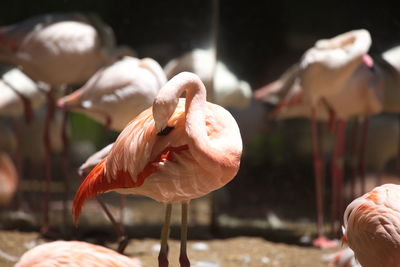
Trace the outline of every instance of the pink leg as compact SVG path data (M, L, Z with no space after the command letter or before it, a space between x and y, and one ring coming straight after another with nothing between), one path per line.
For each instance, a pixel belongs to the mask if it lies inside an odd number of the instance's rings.
M340 222L340 214L343 207L343 171L343 158L346 124L344 120L339 119L336 124L335 139L335 146L332 158L332 163L331 167L332 177L331 176L332 184L332 190L331 223L331 230L333 234L337 232L338 229L335 229L335 223L339 220Z
M180 264L181 267L190 267L190 262L187 255L187 237L188 209L188 203L182 203L182 208L181 227L181 243L179 260Z
M359 154L359 161L358 170L360 175L361 181L361 192L363 195L366 191L365 172L365 150L368 134L368 117L364 117L364 122L362 134L360 147Z
M321 154L319 141L317 121L316 120L316 111L314 107L312 107L311 127L312 139L313 158L314 166L315 183L316 193L316 201L317 223L317 233L319 237L323 236L323 215L324 217L323 210L323 182L324 178L323 173L323 159Z
M324 237L323 230L323 216L324 218L323 209L323 198L324 170L323 172L324 162L320 148L320 144L318 132L318 128L316 118L316 111L314 107L312 107L311 125L313 157L314 165L315 184L316 190L316 201L317 223L317 233L318 237L313 241L313 245L317 247L322 247L324 248L337 246L337 242L332 241Z
M43 222L40 232L45 235L49 233L49 211L51 188L50 188L52 173L52 159L51 155L52 151L50 135L50 126L54 115L55 105L55 100L53 94L53 89L50 89L47 95L47 110L44 127L43 138L45 155L44 164L45 189L44 195Z
M354 120L351 139L350 148L350 195L350 199L354 199L355 197L355 181L358 174L357 169L357 157L356 152L358 147L359 131L359 121L357 117Z
M67 227L68 217L68 206L69 184L68 180L69 158L69 139L67 130L68 122L68 112L67 110L63 110L62 124L61 133L61 137L63 144L61 155L62 173L64 185L63 208L63 223L64 231L65 231ZM64 95L67 95L70 91L68 87L66 87L65 90Z
M158 258L159 266L160 267L167 267L169 266L168 255L168 250L169 250L168 246L168 242L170 225L172 206L171 204L166 204L165 220L164 223L162 230L161 237L161 246Z

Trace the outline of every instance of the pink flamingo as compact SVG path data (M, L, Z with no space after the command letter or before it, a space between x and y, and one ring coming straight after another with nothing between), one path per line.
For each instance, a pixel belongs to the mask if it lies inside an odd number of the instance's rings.
M356 258L360 263L364 267L380 266L384 267L395 266L400 266L400 255L399 251L400 245L400 236L397 230L400 226L399 204L400 196L400 185L389 184L385 184L376 188L351 202L346 209L344 215L344 240L354 252Z
M93 15L87 16L77 13L56 13L31 18L13 25L5 26L0 28L0 60L21 66L23 70L31 79L49 84L51 88L47 93L47 115L45 119L45 127L43 133L43 139L46 153L45 164L45 174L46 184L45 191L42 233L48 233L49 227L49 213L51 170L52 163L51 156L52 149L50 139L49 129L53 116L55 106L54 102L55 94L53 89L65 85L71 85L83 83L88 79L101 67L115 61L120 55L131 54L131 50L124 48L119 49L115 47L115 40L111 28L103 23L99 18Z
M130 258L105 247L80 241L55 241L51 242L45 243L35 247L23 254L19 261L16 263L15 267L29 267L50 266L54 267L69 266L115 267L129 266L134 267L141 267L142 265L138 258Z
M327 119L331 121L337 116L341 119L337 121L336 133L336 144L332 163L334 206L340 197L340 191L336 190L341 183L342 177L342 171L338 163L343 153L345 121L351 116L369 113L376 113L382 111L382 105L379 99L379 92L374 80L376 77L371 69L373 62L371 58L366 54L371 44L371 38L367 30L354 30L326 40L319 40L313 47L306 51L299 63L294 65L283 74L280 79L258 90L254 97L268 101L276 102L276 97L281 99L273 115L286 117L303 116L311 117L315 177L316 187L317 219L317 227L318 237L313 244L317 246L330 246L330 242L323 237L323 194L322 190L323 180L323 161L319 146L318 134L316 119ZM337 208L333 206L333 214L337 214ZM359 95L363 96L363 101L359 100ZM363 64L368 67L359 66Z
M73 206L73 214L77 222L84 201L98 194L112 190L125 194L141 194L152 198L160 202L166 203L166 215L161 237L161 247L159 257L159 266L168 266L168 237L172 203L182 203L182 217L180 262L181 266L190 266L186 251L188 202L192 199L200 197L225 185L236 175L239 167L242 148L242 143L239 129L236 122L229 112L217 105L206 102L206 90L199 77L191 73L184 72L173 77L159 92L154 102L153 107L146 110L136 117L121 133L107 157L96 166L81 185L75 196ZM186 99L178 98L186 92Z
M124 58L107 67L103 68L98 71L88 80L84 86L71 94L59 99L58 106L62 109L81 112L102 123L108 128L121 131L131 119L150 106L153 102L159 90L166 82L166 77L160 65L154 60L150 58L139 59L131 57L124 57Z

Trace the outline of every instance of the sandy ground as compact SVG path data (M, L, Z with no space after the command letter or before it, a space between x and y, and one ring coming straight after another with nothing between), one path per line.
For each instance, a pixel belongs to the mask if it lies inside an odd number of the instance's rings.
M261 266L306 266L310 267L315 266L326 266L321 260L322 255L339 249L340 248L324 250L307 247L302 247L277 243L272 243L261 238L251 237L236 237L236 238L190 241L188 244L188 254L193 267L229 267L250 266L254 267ZM38 233L34 232L0 231L0 265L5 267L14 266L16 259L31 247L47 241L40 238ZM125 252L128 256L139 258L142 262L143 266L157 266L157 258L159 246L159 241L155 239L132 239L129 244ZM170 267L178 266L179 241L175 240L170 240ZM116 245L112 243L106 245L112 248ZM11 256L8 260L7 255Z
M339 250L340 248L325 250L304 246L284 244L283 242L300 244L299 240L304 236L309 241L315 230L315 225L313 221L307 220L289 221L270 214L258 219L254 218L250 219L238 216L231 216L221 213L217 218L218 226L218 233L211 234L210 224L212 209L212 202L210 196L192 201L189 217L189 233L188 254L193 267L286 266L328 266L321 261L321 255ZM67 212L67 217L70 221L66 231L62 235L60 228L62 224L62 205L60 201L53 201L51 208L51 222L56 234L52 240L42 238L38 232L40 225L40 214L31 215L26 218L13 212L0 214L0 221L3 228L9 230L0 230L0 267L14 266L15 262L25 251L39 244L61 238L83 240L116 249L115 236L114 230L97 203L92 199L86 203L79 221L79 228L73 227L71 213ZM144 266L158 266L157 261L161 223L164 216L164 206L154 201L139 197L134 198L128 197L125 213L126 231L131 238L128 246L125 251L128 256L140 258ZM170 247L170 267L178 266L180 209L178 204L173 207ZM117 194L103 195L114 215L118 215L119 211ZM16 231L16 226L24 231Z

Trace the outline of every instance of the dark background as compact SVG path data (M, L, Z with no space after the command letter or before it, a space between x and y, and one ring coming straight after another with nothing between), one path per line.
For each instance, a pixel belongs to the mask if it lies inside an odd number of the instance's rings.
M276 1L256 1L220 0L219 25L219 56L241 77L256 87L271 79L295 60L319 38L328 38L351 29L364 28L370 30L373 40L371 53L378 53L397 42L400 31L400 21L395 1L323 1L313 0L305 2L292 0ZM76 11L96 13L114 29L118 43L130 45L137 51L140 57L151 56L163 64L169 59L195 47L206 45L211 36L212 0L169 0L163 1L141 0L120 0L116 1L104 0L77 0L39 0L35 1L15 0L2 1L0 12L0 25L10 24L32 16L52 12L61 12Z

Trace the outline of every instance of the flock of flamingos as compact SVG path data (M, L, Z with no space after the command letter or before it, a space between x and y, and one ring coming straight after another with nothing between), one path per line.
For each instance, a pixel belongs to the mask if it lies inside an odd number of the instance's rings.
M249 106L251 98L276 106L269 116L277 119L305 117L311 120L315 180L318 235L313 244L319 247L329 247L337 244L325 237L323 230L324 206L323 157L321 152L317 121L326 121L329 129L335 135L335 144L332 156L332 219L343 225L343 241L349 248L329 257L331 266L400 266L400 201L400 185L384 184L357 198L345 208L343 198L343 159L346 122L355 117L363 119L359 136L365 141L368 116L383 112L400 113L400 62L399 51L388 50L379 58L372 58L368 53L372 41L368 30L353 30L328 39L319 40L291 67L277 80L252 93L249 84L236 78L222 62L216 60L214 50L196 49L170 62L163 68L152 58L139 59L129 47L117 46L111 29L96 16L71 13L38 16L16 24L0 28L0 59L3 63L0 85L0 114L10 121L22 117L28 124L37 119L43 119L42 139L44 152L45 203L41 233L49 232L49 211L52 153L50 130L56 110L79 112L120 133L116 141L90 157L79 169L79 173L85 178L75 193L72 212L76 225L85 201L105 192L114 191L123 194L140 194L165 204L165 219L161 234L161 245L158 260L160 267L168 266L168 242L172 203L179 203L182 207L180 266L189 267L190 262L186 252L188 206L191 199L199 198L223 186L233 179L239 170L242 151L241 131L234 117L225 108ZM140 261L100 246L78 241L56 241L40 245L26 252L16 263L16 267L31 266L141 266ZM17 136L12 153L0 152L0 205L8 206L18 189L21 161L18 145L20 141ZM74 85L83 85L71 94L67 89ZM39 118L38 109L44 110L45 115ZM69 141L64 131L64 145ZM363 161L362 151L359 160Z

